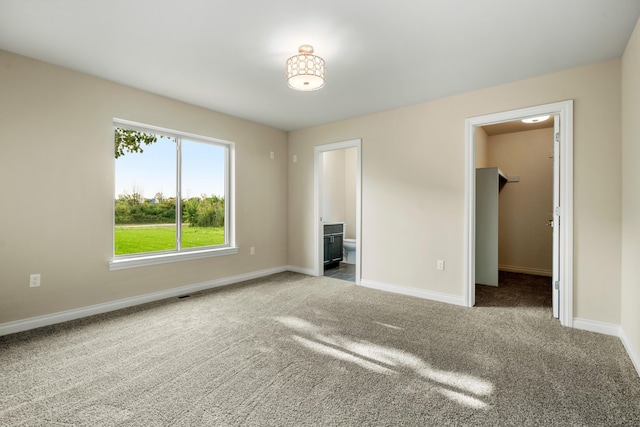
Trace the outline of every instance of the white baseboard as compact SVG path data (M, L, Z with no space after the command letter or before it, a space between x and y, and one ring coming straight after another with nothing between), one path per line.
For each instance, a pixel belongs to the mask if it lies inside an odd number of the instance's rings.
M298 273L312 276L316 276L315 270L289 265L285 268L289 271Z
M573 318L573 326L574 328L613 336L620 337L621 328L620 325L608 323L579 318Z
M632 346L624 330L621 327L620 332L620 338L637 372L640 378L640 354Z
M287 271L314 276L315 272L311 269L307 269L289 265L256 271L244 274L171 289L90 306L78 308L36 317L0 324L0 336L11 334L89 316L117 310L155 301L228 285ZM360 285L370 288L390 292L461 306L465 306L463 297L448 294L393 285L362 279ZM619 325L578 318L573 318L573 324L574 328L620 337L625 348L636 370L640 377L640 357L635 349L631 345L626 335Z
M640 377L640 355L632 346L626 334L620 325L578 318L573 318L573 328L609 335L619 337L639 377Z
M89 316L104 313L155 301L187 294L258 278L290 270L289 266L282 266L239 275L166 290L94 305L64 311L41 316L0 324L0 336L11 334Z
M466 306L463 297L449 294L423 290L395 285L387 284L370 280L362 279L361 278L360 285L370 288L384 291L406 295L441 302L462 306Z
M552 277L552 270L535 268L514 266L506 265L502 265L498 265L498 270L502 271L535 275L541 276Z

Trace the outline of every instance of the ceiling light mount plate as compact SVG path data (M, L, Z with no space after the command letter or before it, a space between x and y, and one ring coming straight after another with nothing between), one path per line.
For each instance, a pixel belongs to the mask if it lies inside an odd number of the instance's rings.
M300 91L311 91L320 89L324 86L326 77L325 59L313 54L314 50L312 46L307 44L299 46L298 54L291 57L286 61L286 67L287 83L290 88Z

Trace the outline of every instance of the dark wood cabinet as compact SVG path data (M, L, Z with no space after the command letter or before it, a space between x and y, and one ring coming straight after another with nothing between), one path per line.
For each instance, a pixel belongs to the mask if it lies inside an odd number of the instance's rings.
M324 264L325 268L331 268L343 260L343 249L344 227L343 223L324 224Z

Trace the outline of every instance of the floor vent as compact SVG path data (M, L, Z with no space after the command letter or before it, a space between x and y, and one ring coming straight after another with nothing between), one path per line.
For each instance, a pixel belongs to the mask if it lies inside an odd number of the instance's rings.
M189 299L189 298L201 296L202 294L202 292L197 292L195 293L182 295L175 297L179 300Z

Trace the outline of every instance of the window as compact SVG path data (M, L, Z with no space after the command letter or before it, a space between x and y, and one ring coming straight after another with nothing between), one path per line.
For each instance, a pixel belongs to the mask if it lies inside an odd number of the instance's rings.
M115 154L114 245L114 257L109 269L118 269L178 260L237 253L233 245L231 178L233 143L119 120L114 120Z

